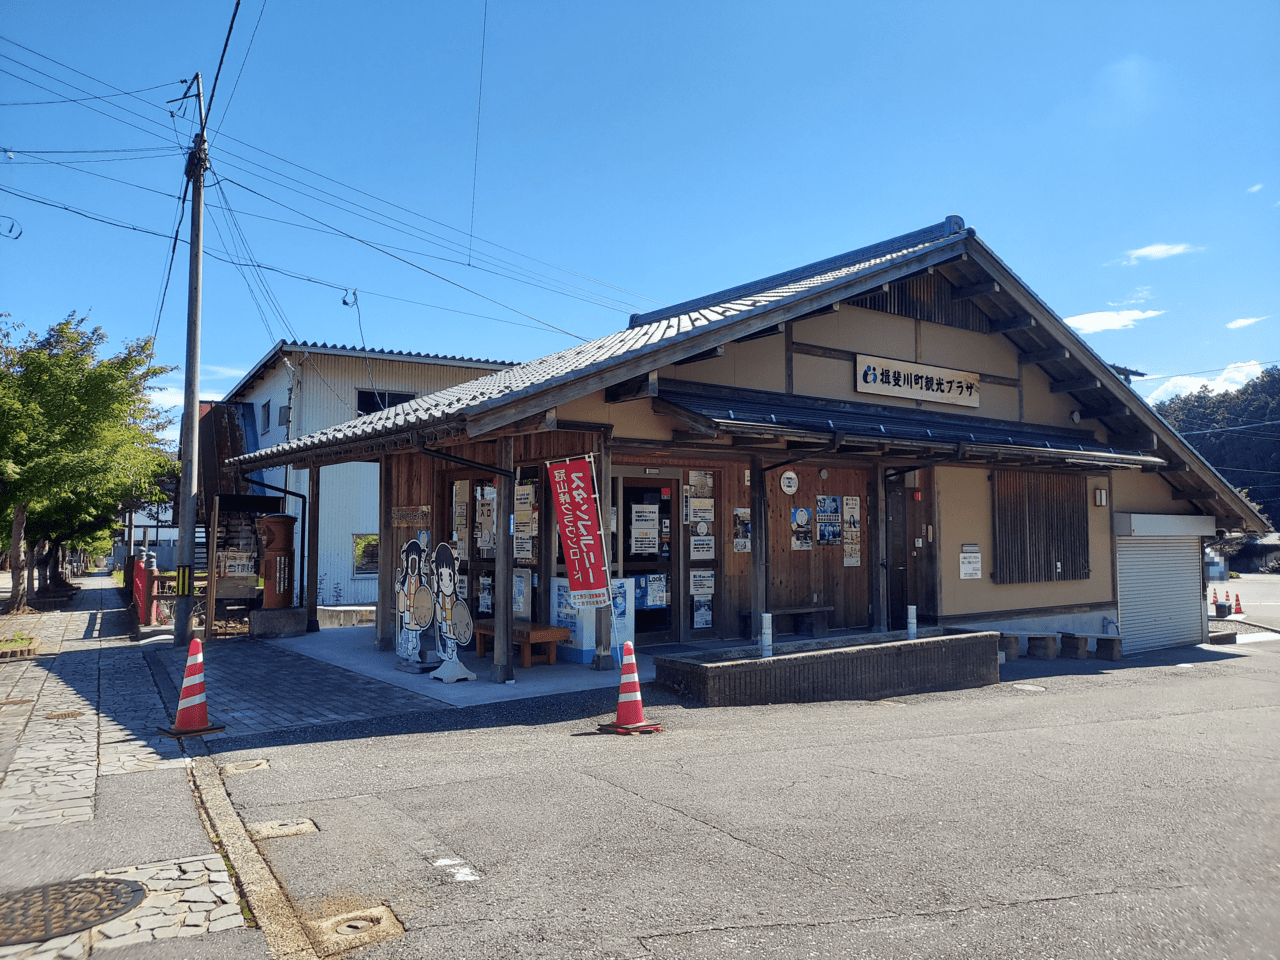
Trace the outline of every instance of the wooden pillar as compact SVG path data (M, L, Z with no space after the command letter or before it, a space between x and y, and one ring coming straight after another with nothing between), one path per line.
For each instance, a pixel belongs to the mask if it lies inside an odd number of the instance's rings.
M593 444L593 451L597 456L598 470L595 478L601 515L600 519L603 542L608 547L610 536L610 523L612 499L611 448L605 441L603 434L597 434ZM612 656L611 628L612 624L612 604L611 581L613 576L612 565L613 557L609 555L610 566L606 578L610 583L610 604L596 609L595 618L596 649L592 662L592 670L612 670L618 667ZM606 554L611 554L612 550L606 550Z
M306 600L307 632L318 632L318 559L320 500L320 466L313 461L308 468L308 480L309 486L308 499L306 575Z
M379 495L378 518L379 550L377 601L375 618L376 626L376 648L383 651L395 649L396 634L395 567L399 553L399 545L395 541L395 528L392 522L392 510L394 494L393 466L395 462L391 456L383 455L379 460Z
M888 551L887 512L885 470L884 466L876 466L875 471L875 489L873 503L875 528L873 541L871 590L872 596L872 629L881 632L889 629Z
M751 462L751 555L750 596L752 612L751 631L753 640L759 642L761 634L762 614L767 612L769 572L768 498L767 493L768 475L764 472L762 456L753 456Z
M497 497L495 513L496 541L493 593L494 617L494 655L490 678L497 683L514 682L512 630L513 611L512 604L514 565L512 531L514 496L513 460L514 438L506 435L498 443L499 467L507 473L496 476Z

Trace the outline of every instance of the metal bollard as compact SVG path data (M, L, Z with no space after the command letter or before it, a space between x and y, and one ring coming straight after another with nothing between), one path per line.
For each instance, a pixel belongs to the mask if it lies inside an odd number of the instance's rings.
M768 613L762 613L762 625L760 647L761 651L759 655L763 658L771 657L773 653L773 643L772 614Z
M907 640L913 640L917 639L917 607L914 605L907 605Z

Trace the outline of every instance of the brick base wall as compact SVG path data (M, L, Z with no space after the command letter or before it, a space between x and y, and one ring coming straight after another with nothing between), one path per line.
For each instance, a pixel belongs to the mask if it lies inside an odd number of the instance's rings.
M978 633L890 642L789 654L775 657L716 662L700 658L655 657L656 682L709 706L737 706L858 699L871 700L933 691L971 688L999 682L998 654L1000 634L996 632Z

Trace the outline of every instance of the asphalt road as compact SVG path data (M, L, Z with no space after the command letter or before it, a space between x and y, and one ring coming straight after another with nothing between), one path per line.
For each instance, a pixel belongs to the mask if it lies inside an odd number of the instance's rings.
M1246 621L1269 627L1280 633L1280 575L1270 574L1245 574L1224 584L1214 584L1210 589L1217 588L1220 597L1224 588L1230 591L1234 600L1237 593L1241 595Z
M464 729L403 733L387 718L349 738L297 743L241 741L218 762L266 758L270 768L227 778L230 795L245 823L306 817L320 827L316 834L263 841L260 846L302 914L316 919L385 902L407 928L403 937L364 949L368 957L728 958L891 957L1094 958L1275 957L1280 946L1280 737L1280 640L1220 648L1183 648L1114 663L1016 661L996 687L883 701L702 710L647 691L646 713L668 725L664 734L627 738L595 734L599 716L571 716L547 723L495 723L491 713Z

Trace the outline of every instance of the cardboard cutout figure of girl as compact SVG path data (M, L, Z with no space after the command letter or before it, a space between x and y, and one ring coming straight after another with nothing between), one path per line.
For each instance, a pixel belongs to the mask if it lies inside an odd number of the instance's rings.
M396 597L398 620L396 651L400 658L412 664L422 664L421 647L421 632L430 627L434 613L433 591L431 587L429 560L420 541L412 538L401 547L399 565L396 571Z
M441 542L433 553L434 588L434 619L437 631L436 650L443 662L430 676L447 683L463 680L475 680L476 676L459 661L457 654L458 647L469 644L473 635L473 622L466 601L456 595L458 577L456 556L450 544Z

